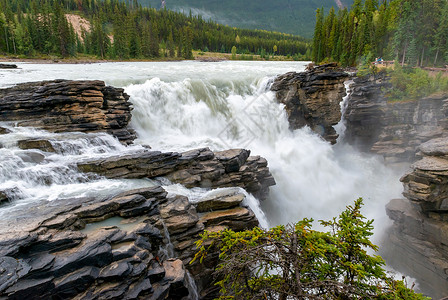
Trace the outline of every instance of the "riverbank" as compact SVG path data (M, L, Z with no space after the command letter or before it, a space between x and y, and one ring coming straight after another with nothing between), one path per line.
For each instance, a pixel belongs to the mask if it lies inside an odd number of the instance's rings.
M55 56L28 57L16 56L8 56L0 55L0 62L24 62L38 64L52 64L56 63L61 64L85 64L96 63L119 62L166 62L181 61L185 59L176 57L160 57L152 59L100 59L94 56L82 56L66 58L62 58ZM216 62L229 60L246 61L254 60L255 61L294 61L293 57L283 56L279 55L269 56L269 59L262 58L260 55L250 54L236 54L236 59L232 59L232 54L228 53L193 51L194 60L206 62Z

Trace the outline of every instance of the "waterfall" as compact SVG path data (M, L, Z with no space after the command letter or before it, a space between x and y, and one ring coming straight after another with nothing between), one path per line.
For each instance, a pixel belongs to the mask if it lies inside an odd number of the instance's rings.
M261 203L261 207L271 225L295 222L304 217L312 217L316 219L329 219L337 214L359 197L363 197L365 201L364 211L367 217L380 220L376 225L380 226L387 218L384 211L384 206L390 199L401 196L402 187L398 180L399 175L385 166L380 158L361 153L346 144L332 146L306 127L294 131L290 131L283 105L276 102L274 93L268 88L272 82L272 76L243 79L237 78L233 81L218 82L204 78L169 82L154 78L143 83L128 86L125 91L130 94L134 109L132 125L137 131L139 138L137 142L150 144L154 149L167 150L183 150L201 147L209 147L213 150L220 150L230 148L246 148L251 150L253 155L260 155L266 158L277 185L271 188L269 199Z

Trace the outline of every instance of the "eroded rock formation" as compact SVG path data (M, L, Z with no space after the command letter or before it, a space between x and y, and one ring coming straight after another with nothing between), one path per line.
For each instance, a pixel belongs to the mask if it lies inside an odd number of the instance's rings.
M66 299L70 298L85 299L192 299L192 280L186 272L188 268L206 295L213 279L211 274L216 263L216 256L211 255L206 264L189 264L195 252L194 243L204 229L213 230L228 228L240 230L256 226L258 222L251 210L241 205L245 196L237 189L229 189L211 193L198 203L208 203L199 213L186 196L170 196L160 187L132 190L105 199L80 198L64 201L64 206L55 206L50 202L40 205L38 213L27 211L15 221L0 221L0 295L9 299ZM115 225L102 225L103 221L112 219Z
M362 150L380 154L389 162L410 162L415 161L418 146L431 139L442 137L448 128L448 94L433 95L419 100L401 101L389 101L385 94L391 86L386 73L381 73L376 76L355 78L351 88L352 92L349 96L347 107L344 117L346 121L347 127L344 138L350 143L359 146Z
M235 149L212 153L208 148L204 148L181 153L172 152L164 153L157 151L150 151L124 156L109 157L101 160L81 162L77 167L84 172L93 172L111 178L152 178L160 176L165 176L173 182L183 184L186 188L199 187L206 188L229 187L239 186L261 199L266 199L269 186L275 185L275 181L269 171L266 160L258 156L250 156L250 151L242 149Z
M346 94L344 83L349 76L334 64L329 64L315 67L308 71L299 73L291 72L277 77L271 89L276 92L276 96L279 102L284 104L291 129L297 129L308 125L314 131L318 133L325 139L333 144L335 143L338 136L333 126L337 124L341 119L341 114L340 103Z
M435 297L447 296L448 292L448 167L448 137L428 141L420 146L420 154L424 157L412 165L412 170L401 178L404 185L404 196L408 199L394 199L387 206L387 213L394 222L390 236L389 254L394 267L406 272L411 276L418 275L421 288ZM394 253L401 253L395 256Z
M5 121L14 121L19 126L29 126L43 129L54 132L107 132L117 137L122 143L129 144L136 138L133 130L126 128L131 118L131 104L128 100L129 96L124 93L123 89L105 86L104 81L77 81L57 80L41 82L20 84L14 87L0 90L0 120Z
M448 224L448 139L446 138L448 130L448 94L441 93L417 100L401 101L389 101L386 94L391 85L386 73L381 73L375 76L355 78L351 88L346 111L344 116L347 127L344 138L350 143L357 145L361 150L382 155L387 163L414 163L408 173L401 178L404 186L403 195L408 199L394 199L386 207L387 214L393 221L393 225L382 247L384 256L393 268L418 279L419 288L433 297L442 297L448 295L448 258L447 254Z

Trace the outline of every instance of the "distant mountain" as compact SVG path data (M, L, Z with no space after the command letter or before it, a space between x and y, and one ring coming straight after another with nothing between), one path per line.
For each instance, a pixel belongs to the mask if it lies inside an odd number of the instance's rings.
M315 12L317 8L324 7L326 13L333 5L336 9L339 6L350 6L354 0L270 0L272 1L263 0L164 0L167 9L186 12L184 13L200 14L206 19L211 19L219 23L231 26L254 29L260 29L295 34L310 38L313 34L315 22ZM159 9L162 4L162 0L138 0L143 5L147 5Z

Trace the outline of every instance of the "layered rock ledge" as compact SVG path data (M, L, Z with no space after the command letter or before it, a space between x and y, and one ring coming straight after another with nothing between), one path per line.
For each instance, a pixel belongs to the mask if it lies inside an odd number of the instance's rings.
M128 100L129 96L124 93L123 89L106 86L103 81L78 81L56 80L21 84L10 88L0 89L0 120L5 121L13 121L19 126L29 126L43 129L54 132L107 132L118 138L122 143L129 144L136 138L133 130L126 128L131 118L131 104Z
M161 176L165 176L173 182L183 184L186 188L198 187L207 188L230 187L241 187L258 198L265 199L268 195L269 186L275 185L275 181L269 171L266 160L258 156L250 156L250 150L238 149L228 150L214 153L208 147L181 153L172 152L164 153L157 151L148 151L125 156L118 156L97 160L78 163L78 168L83 172L92 172L110 178L153 178Z
M423 158L412 165L412 170L401 178L404 186L404 196L408 199L394 199L386 207L387 213L394 222L390 235L390 250L388 255L392 255L390 261L401 271L407 272L411 276L419 274L421 288L435 297L447 296L448 291L448 166L448 137L428 141L419 147L420 154ZM394 253L401 253L395 256Z
M278 76L275 80L271 88L275 92L278 101L284 104L288 117L290 128L294 130L308 125L311 129L319 134L326 140L335 145L338 136L333 126L337 124L341 119L341 112L340 103L346 94L344 83L350 76L334 64L329 64L318 66L302 73L291 72Z
M358 146L361 150L379 154L383 156L387 162L412 162L417 159L416 154L420 145L426 141L446 135L448 128L448 95L442 93L417 100L403 101L389 101L385 92L391 87L387 73L381 73L375 76L355 78L351 88L351 92L348 98L346 110L344 116L347 128L345 134L345 139L350 143Z
M196 281L203 297L214 292L211 274L216 264L216 255L211 254L205 264L189 264L195 252L195 242L203 230L218 230L228 228L239 230L250 228L258 224L253 212L241 204L245 196L241 190L229 189L215 191L198 202L201 209L197 210L186 196L168 196L162 187L156 186L126 192L102 199L80 198L65 200L62 206L50 202L44 203L34 210L24 212L14 221L0 221L0 299L175 299L196 299L196 287L190 273Z

